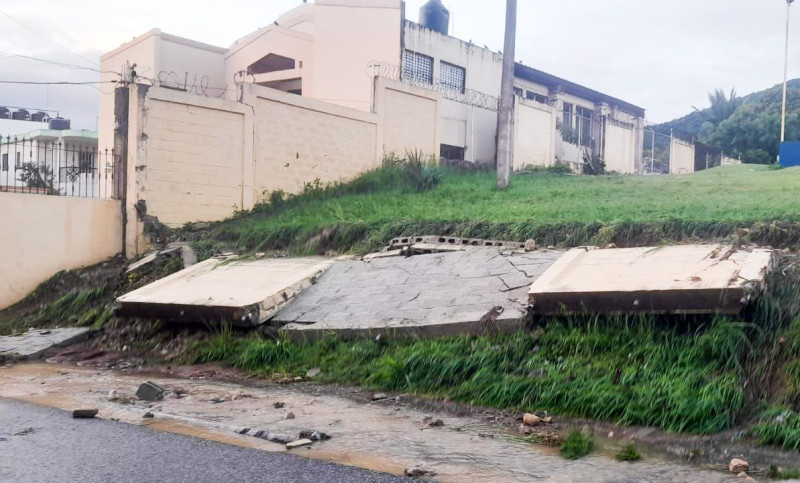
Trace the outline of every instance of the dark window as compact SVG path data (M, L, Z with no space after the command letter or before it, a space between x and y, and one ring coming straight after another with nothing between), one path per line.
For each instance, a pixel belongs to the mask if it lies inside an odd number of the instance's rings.
M9 169L8 158L8 154L6 153L2 155L2 171L8 171Z
M465 91L465 79L466 73L464 68L445 62L441 62L440 71L440 82L442 86L464 93Z
M465 152L465 148L445 144L441 144L440 149L440 157L449 160L464 160Z
M404 80L422 82L428 84L433 84L433 58L422 54L406 50L403 57L403 76Z
M21 152L16 152L15 163L15 167L20 167L21 165Z
M514 87L514 95L517 96L522 97L524 92L522 88L516 87Z
M294 59L271 53L270 53L249 66L248 71L253 74L260 74L295 69L296 63Z

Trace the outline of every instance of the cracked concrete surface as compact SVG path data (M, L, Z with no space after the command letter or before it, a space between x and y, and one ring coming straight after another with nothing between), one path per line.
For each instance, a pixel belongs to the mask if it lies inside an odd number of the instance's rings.
M345 338L384 335L390 337L443 336L480 333L488 330L513 331L521 329L526 311L528 289L533 282L564 253L559 251L538 251L524 254L508 253L496 248L477 248L459 252L339 262L322 275L316 284L297 297L272 319L273 324L281 326L294 337L313 339L326 332L332 332ZM499 316L495 315L498 307L503 308Z

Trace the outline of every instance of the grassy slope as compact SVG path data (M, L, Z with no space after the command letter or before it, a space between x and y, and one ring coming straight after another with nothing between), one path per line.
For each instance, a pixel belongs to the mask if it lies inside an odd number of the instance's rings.
M753 241L789 246L800 244L800 233L795 225L800 219L797 195L800 190L800 169L774 170L759 166L739 166L715 169L683 177L635 177L625 176L579 177L547 173L515 177L509 191L496 192L492 173L445 176L437 190L417 192L397 188L353 194L296 197L275 210L245 215L217 225L203 248L222 246L248 250L288 249L299 252L377 248L393 236L419 234L450 234L463 236L512 238L518 240L534 237L542 243L570 246L591 242L614 242L621 246L635 242L636 237L650 243L662 239L681 239L695 235L702 237L728 236L738 227L754 228ZM759 224L776 220L793 225L781 227Z

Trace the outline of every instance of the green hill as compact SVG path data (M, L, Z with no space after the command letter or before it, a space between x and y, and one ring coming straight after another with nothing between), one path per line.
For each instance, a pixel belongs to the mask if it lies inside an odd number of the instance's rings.
M773 163L777 157L780 137L780 122L782 95L782 84L740 98L728 96L718 92L711 96L711 106L680 118L654 127L655 131L668 135L672 131L676 136L686 139L693 139L717 147L734 156L740 156L747 163L768 164ZM787 141L800 140L800 79L790 80L788 85L787 120Z

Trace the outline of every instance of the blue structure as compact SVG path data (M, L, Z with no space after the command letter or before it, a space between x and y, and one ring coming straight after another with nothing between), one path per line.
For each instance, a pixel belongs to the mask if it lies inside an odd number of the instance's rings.
M780 147L780 167L795 167L800 166L800 142L783 142Z

